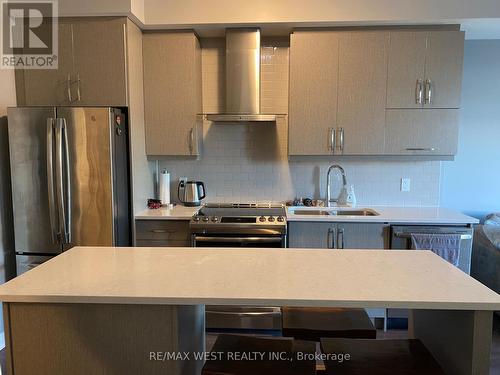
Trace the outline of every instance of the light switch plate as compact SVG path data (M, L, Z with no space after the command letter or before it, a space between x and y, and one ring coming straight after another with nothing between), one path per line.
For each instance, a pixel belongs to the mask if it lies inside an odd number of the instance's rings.
M400 187L402 192L409 192L411 189L411 179L409 178L401 178L401 185Z

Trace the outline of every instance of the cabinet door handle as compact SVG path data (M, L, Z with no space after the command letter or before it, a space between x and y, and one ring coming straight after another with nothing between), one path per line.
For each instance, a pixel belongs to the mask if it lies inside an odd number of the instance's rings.
M66 82L67 86L67 96L69 103L72 103L73 101L71 90L71 76L72 75L68 74Z
M416 82L415 96L416 104L423 104L423 83L422 79L417 79Z
M151 232L154 233L166 233L170 234L174 232L168 230L162 229L152 229Z
M327 234L327 247L330 249L336 249L337 246L336 241L336 230L332 228L329 228Z
M189 142L190 155L191 154L193 154L194 150L194 127L190 129Z
M344 249L344 229L340 228L342 229L338 229L337 234L337 245L339 249Z
M336 130L339 132L338 143L338 149L339 149L342 154L344 150L344 142L345 138L344 133L344 128L340 127Z
M79 73L77 73L77 77L76 81L77 85L77 99L75 100L80 101L81 99L80 82L81 82Z
M432 104L433 96L433 84L431 80L430 79L426 79L425 84L425 104Z
M406 148L407 151L426 151L431 152L436 151L436 148L432 147L427 147L429 148Z
M329 128L329 148L333 154L335 150L336 138L336 133L335 128Z
M58 230L56 230L56 221L57 223L56 214L56 208L55 201L56 193L54 187L54 163L53 159L54 149L54 136L55 118L47 118L47 142L46 147L47 169L48 202L49 214L49 220L52 238L52 242L55 243L58 239Z

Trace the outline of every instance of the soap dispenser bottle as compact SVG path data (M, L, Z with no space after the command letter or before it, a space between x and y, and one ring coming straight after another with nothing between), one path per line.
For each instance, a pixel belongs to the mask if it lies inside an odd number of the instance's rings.
M344 185L342 188L340 193L337 199L337 205L340 206L348 206L348 192L347 185Z
M350 185L346 195L346 205L350 207L356 207L357 202L354 190L354 185Z

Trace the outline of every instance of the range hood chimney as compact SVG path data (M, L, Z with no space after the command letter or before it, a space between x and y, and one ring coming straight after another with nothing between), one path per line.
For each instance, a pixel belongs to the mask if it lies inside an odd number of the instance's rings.
M276 115L272 114L260 114L260 29L226 29L226 109L224 114L208 114L207 119L213 121L276 121Z

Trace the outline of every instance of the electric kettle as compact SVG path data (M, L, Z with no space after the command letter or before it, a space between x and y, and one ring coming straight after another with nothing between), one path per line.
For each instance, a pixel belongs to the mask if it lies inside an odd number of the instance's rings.
M183 180L179 182L178 189L178 197L180 202L186 206L201 206L201 200L206 196L204 183L200 181L185 181Z

